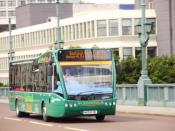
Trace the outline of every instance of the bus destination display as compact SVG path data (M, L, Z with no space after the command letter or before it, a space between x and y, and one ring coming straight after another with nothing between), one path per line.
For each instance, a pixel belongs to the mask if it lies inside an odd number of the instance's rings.
M98 61L111 60L112 58L112 54L111 50L98 49L92 50L94 49L88 49L86 50L80 49L78 50L62 50L58 52L58 57L59 61L94 61L94 60Z

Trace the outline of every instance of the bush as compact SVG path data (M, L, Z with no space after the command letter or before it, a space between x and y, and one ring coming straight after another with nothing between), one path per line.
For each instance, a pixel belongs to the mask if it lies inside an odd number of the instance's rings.
M4 86L3 83L0 82L0 87L3 87Z
M162 83L175 83L175 56L168 57L166 56L160 56L162 57L157 57L149 58L148 61L148 70L149 76L153 83L161 84ZM122 84L120 83L125 83L130 84L137 83L140 76L141 68L141 61L139 57L135 59L130 57L128 59L124 60L121 61L118 67L117 76L117 83Z

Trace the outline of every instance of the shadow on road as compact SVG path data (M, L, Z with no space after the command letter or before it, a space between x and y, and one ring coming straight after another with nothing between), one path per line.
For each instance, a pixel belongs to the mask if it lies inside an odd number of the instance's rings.
M117 123L126 122L130 122L141 121L145 121L154 120L154 119L150 117L152 116L145 115L141 115L127 114L118 114L120 115L110 116L106 116L105 120L101 122L96 121L95 117L93 116L86 116L80 117L64 118L52 118L48 121L54 123L56 123L68 124L71 123L69 124L76 123L74 124L79 123L77 124L82 123L114 123L119 122ZM24 118L32 120L41 120L42 122L42 116L38 115L31 114L31 115L27 117L22 117Z

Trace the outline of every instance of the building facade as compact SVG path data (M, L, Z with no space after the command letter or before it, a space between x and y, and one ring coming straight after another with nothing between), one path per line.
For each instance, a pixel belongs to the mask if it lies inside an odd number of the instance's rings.
M13 29L17 28L15 27L16 23L16 7L19 7L24 6L30 4L39 4L44 3L48 4L52 3L56 3L57 0L0 0L0 32L7 30L8 30L8 18L10 17L12 19ZM78 0L61 0L65 3L79 3L82 1Z
M64 42L64 48L68 48L74 46L82 48L90 48L94 47L103 48L112 48L115 52L121 59L125 59L129 56L135 56L140 55L141 50L139 42L138 36L135 30L135 25L138 24L141 14L140 10L132 10L128 11L124 10L119 10L115 11L109 11L99 12L87 14L78 15L70 18L62 19L60 22L61 28L60 26L61 32L61 38ZM14 60L26 59L27 58L35 57L49 49L49 47L53 46L56 41L56 29L57 23L55 17L51 17L49 22L43 23L44 24L35 25L28 27L17 29L12 31L12 38L13 48L15 52L14 56ZM4 32L0 34L0 82L8 83L8 51L9 47L8 40L9 32ZM148 44L147 53L150 56L155 56L157 53L156 30L156 24L154 30L150 36L150 40ZM156 15L154 10L147 10L147 16L146 16L149 21L156 21Z
M159 55L169 55L167 56L175 55L175 1L173 0L154 0L155 2L155 8L157 15L157 37L158 49Z

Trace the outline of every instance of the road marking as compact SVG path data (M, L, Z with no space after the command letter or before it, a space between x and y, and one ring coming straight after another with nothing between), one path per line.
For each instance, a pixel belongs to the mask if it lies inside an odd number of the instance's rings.
M88 131L88 130L76 128L69 127L65 127L65 129L78 131Z
M35 124L39 125L52 127L53 125L51 124L47 124L38 122L30 121L29 123Z
M21 119L13 118L8 117L4 117L4 119L17 121L23 121Z

